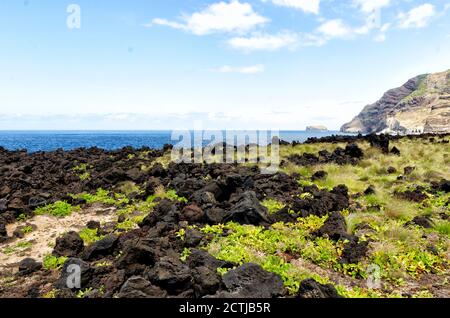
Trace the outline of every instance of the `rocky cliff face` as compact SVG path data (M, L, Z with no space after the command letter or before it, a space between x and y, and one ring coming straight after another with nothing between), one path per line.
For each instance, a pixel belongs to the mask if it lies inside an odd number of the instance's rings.
M450 132L450 70L440 73L421 75L411 79L402 86L391 90L385 93L381 99L375 103L365 107L362 112L349 123L345 124L340 131L347 132L376 133L435 133Z

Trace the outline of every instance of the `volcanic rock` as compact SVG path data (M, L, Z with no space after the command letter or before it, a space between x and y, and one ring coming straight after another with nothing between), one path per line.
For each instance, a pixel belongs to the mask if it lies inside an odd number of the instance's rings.
M273 273L267 272L258 265L251 263L247 263L233 270L231 270L222 277L226 290L218 293L215 297L230 298L271 298L279 296L283 293L283 282L279 276Z
M42 268L42 264L31 258L24 258L19 264L19 275L27 276L41 269Z
M327 236L331 239L335 241L342 239L348 238L349 236L347 233L347 226L346 221L343 215L339 212L335 211L330 214L328 219L327 219L322 227L313 234L320 236Z
M263 223L269 223L268 212L266 208L262 206L256 196L255 192L249 191L244 193L237 199L237 203L228 211L227 210L223 221L226 222L233 221L242 224L259 225Z
M172 256L166 256L161 258L149 272L148 276L151 282L156 285L161 287L168 291L169 294L173 295L177 295L186 290L192 287L192 277L190 269L177 258Z
M345 244L344 247L340 260L341 264L356 264L365 257L368 251L368 242L366 241L361 241L356 237L352 237L350 241Z
M313 279L307 279L301 282L298 294L298 298L342 298L338 293L334 286L330 284L323 285L319 283Z
M192 204L183 208L182 213L181 211L180 219L186 221L194 223L197 222L201 221L204 217L205 213L204 212L201 208L194 204Z
M92 278L93 272L89 264L77 258L70 258L66 260L63 266L59 279L56 281L55 286L58 289L75 289L77 290L87 288ZM79 283L80 283L79 287L75 286L79 277Z
M323 180L327 178L328 174L327 172L320 170L322 171L318 171L313 174L311 178L312 181Z
M82 259L85 260L94 260L108 255L112 253L116 245L118 240L117 236L113 235L110 235L106 237L96 242L95 242L86 248L82 254Z
M68 257L75 257L82 251L84 247L84 243L79 234L73 231L71 231L56 239L56 244L52 254L59 257L63 256Z
M407 223L407 225L416 225L420 226L424 228L431 228L433 227L433 223L429 217L423 216L415 216L413 220Z
M153 285L146 279L140 276L133 276L127 280L120 290L119 295L118 293L118 298L163 298L167 297L167 293L158 287Z

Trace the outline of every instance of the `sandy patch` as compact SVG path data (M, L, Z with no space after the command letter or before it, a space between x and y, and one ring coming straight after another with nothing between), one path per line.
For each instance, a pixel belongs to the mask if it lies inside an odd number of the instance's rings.
M9 267L14 266L19 262L25 258L30 257L38 261L42 261L45 255L51 253L57 237L61 236L63 233L71 231L79 231L84 228L89 221L99 221L101 224L118 220L115 212L115 208L106 208L100 205L93 205L64 218L60 218L49 216L35 216L23 223L17 223L7 226L8 235L11 236L16 228L25 224L33 225L37 228L33 232L26 234L24 238L18 238L6 243L0 244L0 272Z

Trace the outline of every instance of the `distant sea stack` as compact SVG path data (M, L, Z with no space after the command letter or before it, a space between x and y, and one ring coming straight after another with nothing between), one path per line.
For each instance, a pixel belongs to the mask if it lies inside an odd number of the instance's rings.
M328 130L328 128L322 125L313 125L315 126L310 126L306 127L306 131L309 132L327 132Z
M361 113L350 122L341 127L341 132L357 133L446 133L450 132L450 70L447 71L438 73L421 75L411 79L402 86L388 91L383 96L380 100L373 104L366 106Z

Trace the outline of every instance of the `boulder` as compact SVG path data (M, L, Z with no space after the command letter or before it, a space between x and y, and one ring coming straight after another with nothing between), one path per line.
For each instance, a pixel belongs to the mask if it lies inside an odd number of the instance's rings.
M66 257L75 257L82 251L84 247L84 243L80 236L77 232L71 231L56 239L56 244L52 254L59 257L63 256Z
M187 259L187 263L190 268L205 267L207 267L215 270L218 268L224 267L228 267L231 265L226 262L218 260L211 255L205 251L198 249L192 249L190 254Z
M303 192L308 192L312 194L313 198L294 198L291 208L293 211L304 217L311 215L324 216L333 211L341 211L349 207L349 202L348 187L341 185L336 187L330 192L323 190L319 190L316 186L308 187L303 187Z
M417 188L413 190L407 190L403 192L396 192L395 195L400 198L406 200L415 202L420 203L427 199L428 198L427 194L424 193L421 188Z
M6 225L2 222L0 222L0 242L2 242L2 237L3 239L4 241L7 237L7 234Z
M180 217L181 220L186 221L193 223L202 221L205 215L204 211L194 203L183 208Z
M362 150L357 144L353 143L348 145L347 145L344 151L346 155L351 157L352 158L360 159L363 158L364 154Z
M375 187L372 185L371 185L364 191L364 195L371 195L376 193Z
M194 283L194 292L196 297L199 298L203 297L207 295L211 295L215 293L219 288L222 282L221 276L216 270L206 266L200 266L192 269L192 275Z
M108 255L112 253L117 245L118 237L114 235L110 235L92 244L86 248L82 254L82 260L94 260Z
M394 155L400 156L401 154L400 150L396 147L395 146L391 149L390 153Z
M36 196L29 198L28 203L28 204L31 209L35 209L39 207L44 206L47 204L48 196Z
M2 199L0 199L0 215L3 212L7 211L8 207L8 200L4 198Z
M226 213L223 209L216 207L209 209L206 210L206 217L209 224L218 224L223 223L224 218Z
M390 144L389 138L388 136L383 134L379 135L375 134L372 134L367 137L369 142L371 146L379 149L382 150L383 153L389 153L389 142Z
M187 229L185 234L184 245L187 247L195 247L199 245L202 240L204 236L204 234L198 230L196 229Z
M155 207L154 211L144 218L140 225L142 227L148 226L151 227L155 226L157 222L162 222L175 224L178 223L179 217L179 212L175 203L169 200L164 199Z
M436 182L432 184L432 187L435 191L449 193L450 191L450 180L446 180L444 179L439 182Z
M24 258L19 264L19 275L21 275L26 276L31 274L42 269L42 263L38 262L35 260L31 258Z
M327 178L328 177L328 173L327 172L320 170L322 171L318 171L313 174L311 178L312 181L323 180Z
M299 291L297 297L300 298L342 298L332 284L328 284L324 285L319 283L313 279L307 279L302 281L300 285Z
M330 213L329 218L325 222L323 226L318 230L314 232L315 235L320 236L327 236L331 239L335 241L342 239L348 238L349 236L347 233L347 226L346 221L343 215L339 212L335 211L335 212Z
M368 251L368 242L366 241L361 241L356 237L352 237L349 242L347 242L344 246L344 248L341 256L340 261L343 264L356 264L363 259L366 255Z
M100 229L101 225L100 222L96 221L89 221L86 225L87 228L93 230L98 229L96 230Z
M416 216L411 221L406 224L409 225L416 225L420 226L424 228L433 228L433 224L432 220L428 217L424 216Z
M389 174L393 174L397 172L397 169L393 167L388 167L387 172Z
M233 221L242 224L261 225L259 224L269 223L268 212L266 208L262 206L256 196L255 192L249 191L244 193L237 199L237 203L228 211L227 211L223 220L225 222Z
M117 298L167 298L167 293L159 288L153 285L146 279L140 276L134 276L129 278L121 288Z
M78 258L69 258L65 262L61 271L59 279L55 283L55 288L60 289L72 289L76 290L83 289L87 288L92 278L92 270L89 264ZM78 288L76 285L77 275L80 280L80 284Z
M170 256L166 256L161 258L149 272L148 276L151 282L156 285L161 287L166 290L169 294L173 295L177 295L188 289L192 288L192 276L189 267L182 263L179 259L179 257Z
M282 295L284 291L283 282L281 278L276 274L268 272L263 269L258 265L251 263L247 263L233 270L231 270L222 277L223 282L226 290L216 294L217 297L226 298L273 298Z
M8 205L8 209L14 211L20 212L26 209L26 205L22 200L21 198L17 197L16 197L12 199L11 200Z
M125 268L133 264L139 264L151 266L155 263L155 250L143 241L139 239L132 239L128 240L124 243L123 250L121 257L117 261L117 268Z

